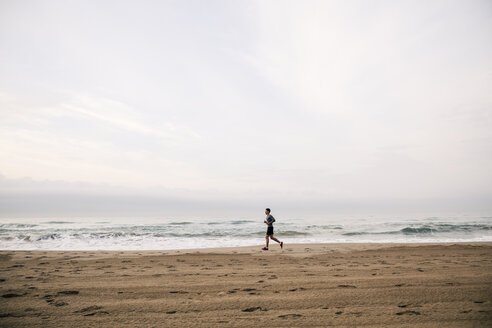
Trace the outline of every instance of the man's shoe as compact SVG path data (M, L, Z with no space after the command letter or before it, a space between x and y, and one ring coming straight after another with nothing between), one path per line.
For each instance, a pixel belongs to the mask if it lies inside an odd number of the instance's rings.
M280 242L280 246L282 250L283 248L283 242Z
M267 247L263 247L262 250L264 251L268 251L268 248Z

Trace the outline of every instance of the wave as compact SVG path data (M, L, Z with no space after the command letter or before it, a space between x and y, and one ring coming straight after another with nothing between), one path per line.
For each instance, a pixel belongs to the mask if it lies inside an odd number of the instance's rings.
M250 220L234 220L232 221L226 220L222 221L216 221L204 223L207 225L211 225L230 224L237 225L251 223L256 221ZM194 224L194 222L170 222L172 223L168 223L168 225L187 225Z
M58 233L52 233L50 234L46 234L42 235L35 240L38 241L52 239L58 239L62 238L62 235ZM30 240L30 236L27 237L29 237L28 240Z
M266 235L264 230L258 231L258 230L247 233L242 233L220 230L194 232L152 231L139 230L127 231L72 231L68 230L62 231L57 228L56 232L45 232L41 234L21 234L4 236L0 237L0 240L8 241L13 239L31 242L38 242L63 239L80 240L107 240L112 239L116 240L129 239L136 239L148 238L155 239L198 238L220 238L227 237L250 238L256 238ZM312 235L311 233L304 231L287 230L278 232L282 237L299 237Z
M313 234L307 232L297 231L290 230L288 231L279 231L278 234L284 236L308 236Z
M368 232L348 232L346 233L341 234L344 236L356 236L363 235L372 234Z
M480 224L452 224L442 223L440 224L426 224L418 226L408 226L399 230L395 230L379 232L371 231L356 231L343 233L342 235L347 236L370 235L387 235L402 234L406 235L433 234L449 233L458 232L470 232L485 231L492 230L492 225Z
M291 237L297 237L308 236L312 235L312 233L301 231L287 230L289 231L274 231L275 235L282 236L282 237L286 236ZM259 237L263 236L264 238L266 231L262 230L263 231L258 231L251 233L237 235L240 237Z
M10 220L0 224L0 249L124 249L165 248L169 249L201 247L206 244L208 247L224 245L244 245L257 243L264 239L266 228L260 220L230 219L215 219L208 221L187 218L192 221L180 221L176 218L160 222L143 220L142 224L125 221L117 221L80 222L69 218L51 221L14 223ZM397 219L377 222L373 224L366 220L356 221L316 221L305 224L306 220L280 220L275 227L275 233L279 238L289 242L418 242L458 240L465 241L473 240L492 241L492 221L478 219L458 222L448 221L444 218L426 218L425 221L398 221ZM104 222L108 224L99 225Z
M233 221L229 222L229 223L234 225L243 224L255 222L256 221L250 220L237 220Z
M459 232L470 232L488 230L492 230L492 226L483 224L461 224L457 225L449 224L436 224L434 225L425 225L418 227L407 227L400 230L403 234L423 234L436 233Z
M399 231L400 232L404 234L421 234L419 233L426 234L436 232L436 230L429 227L425 227L425 226L423 227L416 227L418 228L408 227L404 228Z
M37 227L39 225L35 224L30 224L12 223L7 223L3 224L0 224L0 230L6 229L4 230L16 229L20 229Z
M343 226L339 225L310 225L306 227L306 229L313 230L319 229L324 230L343 230Z

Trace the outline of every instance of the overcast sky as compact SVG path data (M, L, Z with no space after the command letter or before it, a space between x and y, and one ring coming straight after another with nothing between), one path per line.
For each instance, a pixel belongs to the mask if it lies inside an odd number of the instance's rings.
M70 195L82 213L88 207L97 212L93 199L104 199L104 209L116 208L132 194L143 200L134 209L152 206L163 211L188 201L198 204L226 203L249 208L271 206L302 207L315 203L329 211L331 204L342 204L349 209L364 204L410 204L416 206L439 201L441 208L459 209L492 208L492 1L88 1L0 1L0 205L0 215L23 214L25 209L47 210ZM44 208L38 207L41 194Z

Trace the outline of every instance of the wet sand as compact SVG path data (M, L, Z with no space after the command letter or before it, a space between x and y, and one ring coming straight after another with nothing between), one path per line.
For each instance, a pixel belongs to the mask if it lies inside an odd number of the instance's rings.
M448 244L309 244L287 245L282 251L275 243L268 252L262 252L259 247L251 247L174 251L119 252L94 251L0 251L0 327L168 327L223 326L274 327L325 326L350 327L358 326L375 327L492 327L492 243L452 243Z

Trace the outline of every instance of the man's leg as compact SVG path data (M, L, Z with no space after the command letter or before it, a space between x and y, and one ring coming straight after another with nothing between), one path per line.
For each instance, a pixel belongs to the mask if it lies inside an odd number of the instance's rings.
M270 238L278 243L282 243L272 235L270 235Z
M270 247L269 246L269 235L266 235L266 248Z

